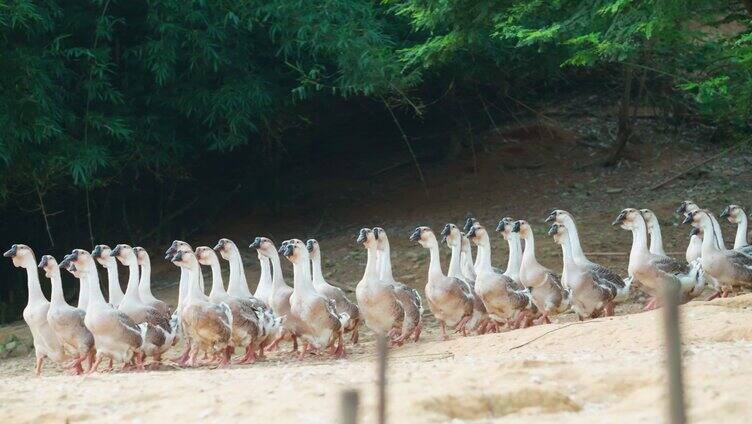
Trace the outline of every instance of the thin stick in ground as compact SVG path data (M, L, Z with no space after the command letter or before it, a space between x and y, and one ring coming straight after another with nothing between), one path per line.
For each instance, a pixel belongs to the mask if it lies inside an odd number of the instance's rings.
M387 340L386 336L382 335L377 338L377 350L378 358L377 356L378 378L377 382L378 390L378 409L377 413L378 421L377 419L378 424L386 424L386 378L387 356L388 353Z

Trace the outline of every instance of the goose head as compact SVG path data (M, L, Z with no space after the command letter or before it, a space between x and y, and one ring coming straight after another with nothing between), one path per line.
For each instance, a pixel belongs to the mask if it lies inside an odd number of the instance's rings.
M373 230L373 235L376 241L377 247L378 250L383 251L387 250L389 247L389 240L387 235L385 231L382 227L375 227L371 230Z
M320 254L320 247L318 241L315 239L308 239L305 244L311 258L314 259L318 258Z
M686 200L682 201L678 208L677 207L676 213L681 215L685 215L688 213L699 209L699 206L697 204L690 200Z
M548 234L553 237L555 243L562 244L567 237L566 228L563 224L553 223L549 229Z
M721 212L720 217L723 218L727 218L728 221L733 224L738 224L742 219L742 215L745 213L742 207L737 205L732 204L728 206Z
M513 223L512 229L512 233L519 233L521 238L525 238L529 235L532 235L532 228L526 220L518 220Z
M488 236L487 230L482 225L478 224L471 227L467 234L468 239L476 245L479 245L483 239L487 238Z
M496 231L501 233L502 237L506 240L508 240L512 232L512 229L514 225L514 219L510 217L503 217L499 222L496 228Z
M111 251L111 256L118 260L122 264L126 266L130 265L132 263L137 263L137 259L134 250L130 245L126 244L119 244Z
M449 223L442 228L441 234L443 243L444 242L450 247L461 247L463 235L459 228L455 224Z
M137 262L137 264L141 266L150 264L150 259L148 253L143 247L138 246L133 248L133 250L136 256Z
M50 255L43 255L38 265L38 267L44 271L47 278L52 278L55 270L60 269L56 259Z
M238 249L235 244L232 240L225 238L221 238L217 243L214 248L215 251L221 255L224 260L229 260L234 252Z
M633 208L624 208L612 223L613 226L619 225L622 228L626 230L631 230L636 227L638 220L644 220L642 216L638 210Z
M366 249L378 248L378 243L375 237L374 232L371 228L362 228L358 233L356 241L358 244L362 244ZM380 233L380 238L382 235Z
M278 252L294 264L303 263L305 264L309 259L308 251L305 244L301 240L297 239L290 239L282 244Z
M658 222L657 221L657 217L653 211L649 209L640 209L639 211L641 214L646 223L647 225L648 223L647 230L648 234L651 234L653 230L653 225Z
M212 265L212 263L217 262L218 258L216 252L211 248L207 246L200 246L195 249L195 254L196 258L201 265Z
M473 226L478 225L480 225L477 219L471 216L469 216L466 220L464 225L463 228L463 232L467 234Z
M36 266L34 254L31 248L26 245L22 244L13 244L8 251L4 252L3 256L11 258L14 266L27 268Z
M545 221L545 222L549 223L550 222L554 222L560 224L564 224L564 220L567 219L573 220L572 214L567 211L560 209L553 209L549 214Z
M251 243L249 247L256 249L258 254L265 257L270 258L277 255L277 251L272 240L268 238L264 237L256 237L253 243Z
M67 255L60 264L60 267L66 268L78 278L80 278L80 273L88 272L93 268L94 261L90 253L83 249L73 249L71 254ZM77 276L76 272L79 273Z
M410 241L416 242L425 248L438 247L438 242L434 233L432 229L426 226L418 226L413 232L410 237Z
M112 250L109 245L104 244L100 244L95 246L94 250L91 252L92 256L101 266L106 267L116 265L116 260L111 255Z
M188 251L178 250L171 259L172 263L182 268L191 268L195 264L197 264L197 260L195 255L193 251Z
M182 251L193 251L192 247L187 243L183 241L178 240L174 240L169 248L165 251L165 259L170 260L177 252Z
M710 223L710 212L704 209L699 209L690 212L686 214L682 223L691 225L697 228L702 228L706 223Z

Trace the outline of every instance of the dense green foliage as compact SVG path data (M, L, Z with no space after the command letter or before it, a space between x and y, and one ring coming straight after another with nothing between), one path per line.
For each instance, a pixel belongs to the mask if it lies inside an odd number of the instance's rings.
M94 241L97 228L113 223L112 214L123 217L128 235L150 236L177 205L189 204L204 193L195 178L208 173L223 191L242 187L248 195L267 189L278 195L278 185L263 187L253 182L261 171L280 175L281 151L292 152L309 131L321 127L322 110L336 117L351 104L371 102L402 117L420 118L427 109L462 110L498 97L542 101L553 90L577 90L582 78L615 91L623 106L619 128L628 129L628 107L650 104L672 119L701 119L725 135L746 136L752 115L752 41L750 1L690 0L321 0L132 0L0 0L0 208L6 212L4 237L51 244L56 236L69 241ZM34 216L35 230L18 235L12 222ZM133 206L133 198L154 207ZM245 162L232 155L242 149Z

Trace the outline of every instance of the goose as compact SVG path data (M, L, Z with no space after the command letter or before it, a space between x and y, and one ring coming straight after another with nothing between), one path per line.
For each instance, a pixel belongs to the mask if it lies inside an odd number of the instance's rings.
M228 261L230 266L230 272L227 291L231 296L246 299L252 299L255 303L257 301L250 292L246 278L241 256L239 250L236 245L232 240L225 238L221 238L213 249L222 256L222 258Z
M514 221L512 232L519 233L520 237L525 242L519 272L519 282L530 289L532 300L535 305L542 313L539 323L550 323L549 317L563 312L570 307L570 292L561 285L560 277L551 270L538 263L535 254L534 234L531 227L527 221L523 220Z
M435 235L429 227L421 226L415 229L410 237L410 241L417 242L423 247L429 250L430 256L427 283L425 287L426 296L430 309L440 323L443 339L448 340L446 329L447 323L451 328L455 328L465 336L467 335L465 325L473 317L474 309L474 299L468 285L457 278L446 276L441 268L439 246Z
M111 256L129 268L129 276L125 294L117 309L128 315L138 326L142 334L143 341L142 354L153 358L156 367L161 361L161 355L173 345L177 331L170 323L171 317L169 308L157 307L145 302L139 292L139 268L138 259L134 248L126 244L119 244L111 251Z
M397 290L394 285L381 279L379 275L378 242L371 228L362 228L358 233L356 242L364 246L367 252L366 264L363 276L356 286L356 298L359 309L367 327L374 331L378 337L389 337L392 344L400 345L410 334L405 331L412 327L416 331L420 316L413 318L404 312L402 303L397 296ZM406 318L412 321L406 325L402 322Z
M713 224L713 214L707 210L699 209L687 214L684 223L703 230L704 235L703 239L701 261L703 271L718 281L721 292L721 297L728 297L730 292L735 291L740 288L748 289L752 288L752 257L738 251L719 248L718 243L714 238L716 233L712 230Z
M68 304L64 297L59 266L55 258L50 255L43 255L38 266L44 271L51 284L51 299L47 317L48 324L55 334L66 352L74 357L71 367L76 375L83 373L82 362L88 359L90 368L94 361L95 352L93 336L84 324L85 312Z
M574 261L569 234L566 225L553 223L548 232L562 248L563 264L561 283L571 291L571 306L581 321L587 318L595 318L602 313L606 316L613 315L613 301L617 294L617 286L597 272L590 268L584 267Z
M44 359L48 358L56 363L62 363L69 358L54 331L50 326L47 317L50 307L50 303L42 292L37 271L37 265L34 253L31 248L23 244L13 244L10 249L3 254L4 257L11 258L13 265L25 269L27 274L28 301L23 313L23 317L31 331L35 350L36 362L35 369L36 375L41 375Z
M653 211L649 209L639 209L647 225L647 231L650 237L649 251L653 254L667 256L663 246L661 230L659 220Z
M100 244L95 246L94 250L91 253L97 263L106 269L108 278L108 290L109 302L113 307L117 308L122 300L124 296L122 289L119 282L119 277L118 273L117 260L111 256L111 249L108 245Z
M228 347L231 340L233 323L232 311L225 302L218 305L208 302L200 286L200 266L193 251L177 250L171 261L178 266L189 269L189 288L183 307L180 312L180 322L187 339L191 341L191 349L187 366L197 366L196 358L199 351L212 355L219 360L218 366L223 367L229 363L229 352Z
M343 290L328 283L325 279L323 275L321 263L321 249L318 241L314 239L310 239L306 241L306 246L311 260L313 280L314 287L318 293L334 301L337 313L347 313L350 318L348 326L344 328L344 332L352 332L351 340L354 344L358 342L359 335L358 334L361 321L358 307L346 297Z
M140 300L147 305L156 309L161 315L169 317L172 313L169 305L165 302L156 298L152 293L151 288L151 269L150 258L147 251L142 247L133 247L133 251L136 255L137 263L140 267L140 280L138 286L138 292Z
M300 323L300 331L306 345L300 355L300 359L304 358L305 354L310 351L315 352L331 346L331 354L337 358L345 356L345 349L343 339L343 329L347 327L350 316L345 312L337 313L334 301L318 293L312 283L309 253L304 243L298 239L292 239L282 245L279 252L293 264L294 274L294 284L293 293L290 298L290 313Z
M646 310L654 309L659 303L656 296L660 294L661 289L668 285L679 286L683 295L683 301L687 301L696 296L704 289L705 280L700 266L692 266L667 256L653 254L649 252L647 245L646 225L643 216L637 209L628 208L621 211L612 225L617 225L626 230L631 230L633 237L633 242L629 257L628 272L635 280L640 282L644 289L652 297L645 306Z
M200 265L211 266L212 276L212 284L209 298L210 302L216 305L227 304L232 312L232 334L231 343L233 347L245 347L245 354L235 364L250 364L264 357L263 346L279 321L273 320L269 321L263 311L253 302L247 298L241 298L228 294L224 287L219 260L214 250L206 246L196 247L195 255Z
M473 315L465 326L467 331L475 331L479 334L484 334L487 330L490 323L490 319L484 303L477 294L475 290L476 279L471 279L464 275L461 269L462 244L464 239L469 243L466 236L452 223L447 223L441 231L442 240L450 247L451 253L449 268L448 267L447 276L456 278L465 283L472 294L474 305Z
M728 206L721 212L720 217L725 218L732 224L738 224L737 228L733 249L739 251L748 255L752 255L752 246L749 245L747 239L747 230L748 222L747 215L743 208L740 206L732 204Z
M630 287L632 283L632 279L623 280L617 273L610 269L599 264L593 262L587 258L583 251L579 237L579 233L574 218L571 213L560 209L554 209L546 219L546 222L553 222L565 226L569 241L570 252L572 253L572 260L585 269L602 284L610 284L614 286L616 290L616 296L606 306L604 312L606 316L612 316L615 303L624 301L628 299ZM662 246L662 242L657 245Z
M486 307L489 314L497 321L505 321L508 327L512 328L521 323L526 327L529 320L524 318L528 318L534 307L529 291L520 285L517 281L521 257L521 247L519 234L511 232L512 222L511 218L504 218L499 223L497 229L508 242L510 252L506 271L502 274L497 273L491 265L491 250L489 236L485 228L481 224L471 227L467 235L470 241L477 246L478 265L475 271L477 277L475 287L476 292Z
M298 352L297 333L296 328L298 323L290 314L290 297L294 290L286 284L282 272L281 264L278 251L271 240L265 237L256 237L253 243L248 247L256 249L258 254L270 260L272 267L272 284L269 296L269 306L276 317L285 317L284 323L280 328L277 338L269 345L269 349L273 349L278 345L280 341L289 336L293 345L292 352Z
M391 260L391 251L388 237L384 229L380 227L374 227L371 231L376 242L379 279L391 285L394 289L394 293L401 305L404 313L401 332L395 341L398 345L412 336L414 341L418 342L422 331L423 307L422 299L418 291L400 282L396 281L393 275Z
M134 361L136 369L143 370L143 359L141 351L143 340L141 330L129 316L106 302L101 290L94 260L90 253L82 249L74 249L70 255L59 265L65 268L70 264L82 274L82 278L88 278L89 301L84 321L85 327L93 334L96 351L96 360L86 373L96 372L103 358L123 362L123 369L128 369Z
M688 263L692 263L701 256L702 246L702 240L701 235L696 233L690 235L690 243L688 246L686 253L686 259ZM697 204L690 200L686 200L681 203L676 212L685 217L691 212L701 209ZM726 249L720 225L714 217L711 217L713 224L714 237L718 247Z

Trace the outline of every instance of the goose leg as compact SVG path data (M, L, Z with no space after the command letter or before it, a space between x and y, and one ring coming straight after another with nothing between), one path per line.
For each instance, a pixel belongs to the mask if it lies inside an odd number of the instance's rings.
M44 357L42 356L38 356L37 355L36 360L35 372L37 376L40 376L42 372L43 365L43 361Z
M359 335L360 319L356 319L355 322L354 326L351 333L351 343L356 344L358 343Z
M338 335L338 345L335 353L335 357L337 358L341 358L345 356L345 349L343 336L341 332Z
M414 331L414 342L418 343L422 329L422 323L417 325Z
M245 355L235 362L235 364L251 364L255 363L257 358L256 357L255 350L251 342L246 348Z
M614 315L615 304L612 300L605 305L604 310L604 316L609 317Z
M79 355L74 361L71 365L70 367L72 370L74 375L79 375L83 373L83 371L82 362L86 359L88 355Z
M184 367L189 359L191 351L191 344L189 340L188 341L187 339L185 348L183 352L179 358L175 361L180 365Z
M720 292L722 291L716 291L706 300L709 301L710 301L720 297L722 293Z
M103 358L103 356L99 355L96 358L95 362L90 366L87 372L87 374L90 374L96 371ZM110 361L112 361L112 359L110 356Z
M467 337L466 325L467 323L472 317L468 315L468 316L463 317L457 325L455 332L456 333L462 333L463 337Z
M444 321L440 321L441 332L442 334L442 339L445 341L449 340L449 338L446 332L446 324Z

